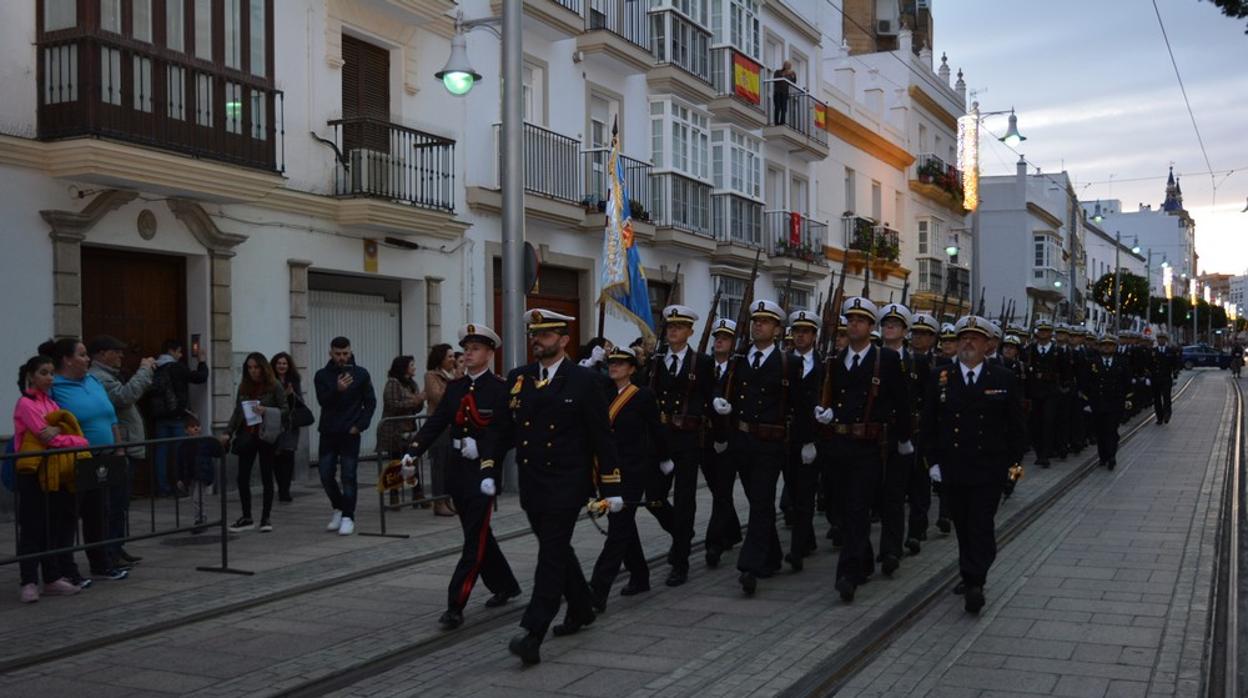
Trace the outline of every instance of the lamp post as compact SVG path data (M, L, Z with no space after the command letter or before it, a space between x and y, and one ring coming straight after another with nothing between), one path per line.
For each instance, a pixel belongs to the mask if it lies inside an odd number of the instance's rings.
M1014 109L984 112L980 111L978 101L973 101L968 115L973 122L973 142L977 151L979 142L981 121L989 116L1009 114L1009 123L1006 134L999 140L1013 149L1027 139L1018 132L1017 119ZM983 287L980 257L980 208L977 201L972 211L972 245L971 284L972 292ZM979 180L979 160L977 153L973 163L975 181ZM973 294L971 300L972 312L975 306Z
M450 93L457 96L465 96L482 77L469 65L465 33L478 28L488 29L501 39L502 104L500 129L502 220L501 241L502 245L501 313L504 366L511 367L521 365L526 357L524 265L525 230L524 207L523 104L522 68L523 62L522 35L522 2L503 2L503 15L463 21L462 12L456 17L456 30L451 42L451 52L445 67L435 75Z

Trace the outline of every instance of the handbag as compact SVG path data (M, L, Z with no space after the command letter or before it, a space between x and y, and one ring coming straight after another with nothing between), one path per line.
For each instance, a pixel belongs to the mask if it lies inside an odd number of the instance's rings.
M277 408L269 408L263 413L258 435L261 441L267 444L275 444L283 431L282 416L280 412Z
M291 429L312 426L315 422L315 416L300 397L294 397L294 405L290 411L289 415L290 425Z
M125 456L107 455L92 458L76 460L75 465L74 488L79 493L94 491L106 487L122 486L128 479L128 462Z

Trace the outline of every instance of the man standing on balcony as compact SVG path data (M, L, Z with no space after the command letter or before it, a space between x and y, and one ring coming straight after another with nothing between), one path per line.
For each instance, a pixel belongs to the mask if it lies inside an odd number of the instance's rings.
M702 439L713 394L714 382L712 362L708 357L699 355L688 343L699 316L693 309L682 305L670 305L662 311L665 321L667 349L665 354L655 356L650 367L650 385L656 396L666 444L665 450L670 459L663 462L663 467L674 467L674 472L664 470L664 475L672 475L674 490L672 542L668 557L670 569L666 584L673 587L683 585L687 580L690 549L692 543L696 503L697 477L702 461Z
M786 59L780 69L775 70L773 74L773 108L775 125L785 125L787 120L790 84L796 84L797 76L793 68L792 61Z

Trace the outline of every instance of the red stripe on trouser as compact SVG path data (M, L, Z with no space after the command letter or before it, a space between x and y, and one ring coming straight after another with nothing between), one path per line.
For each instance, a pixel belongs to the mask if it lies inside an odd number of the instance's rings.
M461 608L466 605L469 596L474 586L486 553L486 545L489 534L492 509L492 497L491 505L487 505L484 518L480 528L477 553L475 561L464 580L458 598L458 606Z

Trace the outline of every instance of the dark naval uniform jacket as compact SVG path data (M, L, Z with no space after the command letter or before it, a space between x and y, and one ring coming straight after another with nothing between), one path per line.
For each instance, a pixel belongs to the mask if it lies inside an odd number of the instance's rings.
M850 370L845 365L848 348L840 350L831 361L833 376L833 391L831 407L834 413L832 424L816 427L821 434L845 436L858 440L877 442L886 436L891 440L905 441L910 439L913 431L913 417L908 382L910 377L903 372L901 358L897 352L887 348L870 345L856 369ZM869 392L874 383L876 362L879 362L877 393L871 405L871 414L866 414Z
M1059 347L1055 341L1051 341L1046 352L1041 353L1038 343L1033 343L1028 346L1023 354L1027 368L1027 383L1028 397L1034 400L1045 400L1058 394L1060 387L1070 381L1070 363L1066 348Z
M610 423L619 456L619 466L622 472L622 480L631 492L640 492L651 475L658 470L658 463L670 457L659 410L653 391L644 386L640 387L632 386L637 390L617 408L609 407Z
M1021 385L1013 371L1001 365L981 363L973 386L968 387L959 361L936 368L926 386L922 432L929 463L940 466L942 481L951 484L982 485L1005 482L1009 467L1021 461L1025 448L1025 422L1023 414Z
M653 388L653 396L657 401L660 418L670 439L670 446L673 451L685 452L700 448L702 444L701 436L709 425L710 403L715 393L714 359L687 346L684 355L675 375L670 372L670 354L656 355L651 362L651 384Z
M465 459L456 445L462 439L470 437L478 441L478 452L481 453L481 443L492 419L507 409L507 386L504 379L489 370L474 380L467 375L449 382L442 400L417 433L408 450L411 455L418 457L427 451L444 431L449 428L452 445L445 475L447 490L457 496L467 498L480 496L480 460Z
M1080 382L1081 389L1094 413L1119 414L1125 411L1125 403L1133 398L1133 367L1126 353L1114 353L1110 367L1104 366L1104 356L1089 358Z
M604 377L565 358L546 383L540 381L540 362L513 369L506 380L507 398L504 411L492 420L479 449L482 457L480 478L495 477L494 466L510 448L514 448L518 470L521 507L529 512L583 508L597 490L602 497L614 496L622 479L615 441L608 419Z
M727 397L733 406L734 430L752 435L760 442L773 442L778 446L808 442L811 437L810 419L814 404L808 404L802 390L801 361L776 344L757 370L751 366L756 348L751 344L744 357L740 358L733 374L732 395Z

